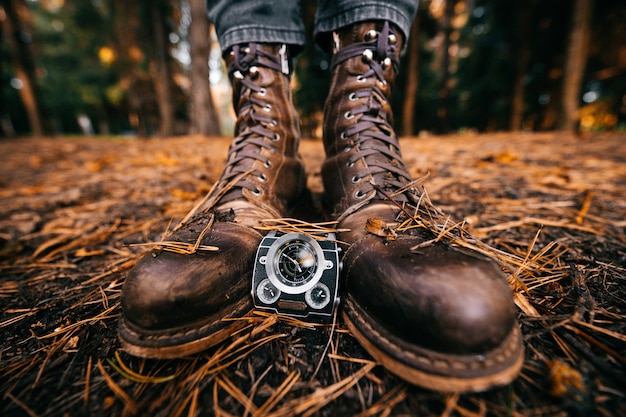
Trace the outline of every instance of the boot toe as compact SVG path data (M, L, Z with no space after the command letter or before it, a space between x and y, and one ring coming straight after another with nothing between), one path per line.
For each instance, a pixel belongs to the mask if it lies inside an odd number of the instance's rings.
M410 236L402 236L386 245L380 238L370 236L355 242L345 254L344 263L347 293L344 305L343 316L352 333L367 351L386 368L407 381L426 388L446 392L484 391L493 387L510 383L519 373L523 363L524 352L520 330L516 323L511 292L501 272L490 261L437 244L414 251L410 250L420 241Z
M384 245L380 239L372 237L357 242L346 255L345 262L348 290L351 297L382 325L397 336L407 341L436 351L457 354L468 354L479 353L499 345L510 333L515 321L511 292L501 272L489 261L439 245L423 248L416 252L411 251L414 241L409 238L401 238Z
M147 254L130 271L123 288L121 301L122 307L122 319L120 323L120 337L127 350L139 356L156 357L175 357L201 350L216 341L225 338L216 334L227 328L229 323L222 321L227 317L240 317L252 310L252 300L250 294L251 273L257 246L263 237L253 229L232 223L215 223L204 238L203 243L218 247L218 251L199 251L193 254L181 254L164 250Z

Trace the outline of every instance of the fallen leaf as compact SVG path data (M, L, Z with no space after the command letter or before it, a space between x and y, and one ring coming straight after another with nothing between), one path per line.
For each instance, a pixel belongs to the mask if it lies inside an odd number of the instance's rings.
M396 223L387 223L380 219L368 218L365 227L366 231L373 234L377 236L384 237L388 240L394 240L398 237L395 231Z

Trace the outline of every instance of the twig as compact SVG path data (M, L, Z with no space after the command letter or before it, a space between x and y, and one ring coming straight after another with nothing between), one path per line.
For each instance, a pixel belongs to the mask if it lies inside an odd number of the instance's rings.
M88 405L91 385L91 375L93 356L90 355L88 361L86 372L85 383L85 388L83 400L83 406L85 407Z
M333 337L336 326L337 314L337 310L335 310L333 316L333 320L331 326L329 337L325 347L323 351L317 366L314 371L309 381L314 381L318 373L325 358L332 341L332 337Z
M580 225L584 222L585 217L587 214L591 205L592 199L594 194L593 191L589 190L586 194L585 199L581 208L579 212L576 217L576 222L579 226Z
M584 318L587 311L589 314L589 322L593 322L594 315L594 311L596 304L586 284L585 273L581 270L580 266L570 262L570 269L572 273L572 284L574 293L576 296L576 311L580 316Z
M12 401L26 412L29 416L34 417L38 417L38 414L36 413L24 403L17 398L10 392L9 392L5 394L5 396L12 400Z

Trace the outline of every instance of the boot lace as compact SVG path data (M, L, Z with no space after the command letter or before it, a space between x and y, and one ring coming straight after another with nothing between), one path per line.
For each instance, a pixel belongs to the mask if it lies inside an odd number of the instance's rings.
M364 103L344 113L346 119L354 118L355 122L340 134L340 139L346 142L347 150L356 149L348 161L348 166L352 166L362 157L367 166L352 181L357 182L370 174L374 179L357 191L356 198L362 198L371 193L372 189L382 189L392 193L406 186L411 180L401 156L398 141L391 123L392 115L385 112L384 105L388 102L386 94L380 89L388 85L383 72L391 66L397 74L399 63L397 45L397 35L390 30L389 23L385 22L381 31L368 31L363 42L348 45L335 53L331 62L331 69L345 61L360 56L369 67L367 71L357 76L357 81L363 84L363 88L356 90L350 94L349 100ZM385 195L379 192L377 199L386 199ZM401 194L399 200L405 200Z
M261 66L279 72L283 71L281 58L258 48L257 44L251 43L247 45L235 45L232 51L233 59L228 68L228 72L233 79L240 84L239 98L244 97L238 110L235 138L230 148L225 168L221 180L224 185L228 184L231 189L220 201L225 202L241 197L241 189L247 189L257 196L263 192L257 184L248 180L255 174L262 183L267 176L260 170L252 168L256 160L263 162L262 168L267 169L271 168L271 161L260 155L263 148L267 149L274 153L279 153L276 144L282 138L272 128L277 126L277 122L268 114L273 106L265 100L267 92L265 88L257 83Z

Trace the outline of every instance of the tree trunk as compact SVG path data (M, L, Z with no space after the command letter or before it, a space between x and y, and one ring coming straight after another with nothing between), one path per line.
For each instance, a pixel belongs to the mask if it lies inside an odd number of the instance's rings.
M153 79L155 84L155 88L160 115L159 132L160 136L170 136L174 134L174 112L172 76L169 59L169 55L167 33L165 29L166 21L165 23L164 2L155 2L150 6L151 12L151 17L153 29L154 50L154 56L151 62L151 70Z
M19 93L26 112L27 114L32 134L36 136L41 136L44 132L43 123L38 100L38 91L35 70L35 66L30 39L24 28L26 18L28 10L23 0L3 0L0 4L5 13L0 18L5 36L8 41L11 54L11 60L15 79L21 80L21 87Z
M562 131L575 132L578 127L580 95L587 57L590 34L591 17L593 6L593 0L575 0L573 5L572 22L570 31L564 70L563 91L561 104L562 108L562 114L560 122L560 127Z
M407 64L405 68L407 72L405 89L405 95L402 112L402 135L409 136L416 134L414 119L415 119L415 110L417 99L419 80L419 27L418 23L419 19L416 16L411 29L409 37L409 42L407 48Z
M449 120L450 94L450 55L449 51L450 45L450 37L452 30L452 20L454 13L454 7L457 0L445 0L445 10L440 23L440 33L442 37L441 52L441 63L439 75L438 92L439 103L437 113L437 129L438 133L447 133L450 128Z
M532 0L526 3L522 3L519 7L521 7L516 33L518 38L515 45L516 55L515 63L516 73L514 81L510 125L510 130L515 131L519 131L522 127L525 103L525 84L524 80L529 62L531 51L530 39L531 37L531 19L535 1Z
M191 21L189 29L189 37L191 61L190 76L192 87L190 93L190 134L218 135L220 131L219 119L212 99L208 63L211 44L209 30L209 24L206 12L206 5L205 0L189 0L191 16Z

